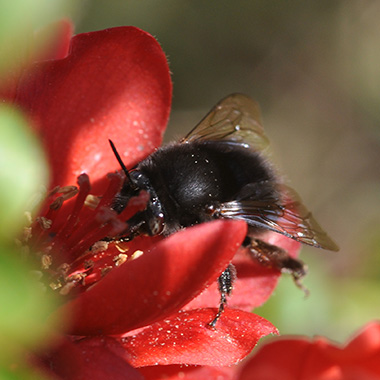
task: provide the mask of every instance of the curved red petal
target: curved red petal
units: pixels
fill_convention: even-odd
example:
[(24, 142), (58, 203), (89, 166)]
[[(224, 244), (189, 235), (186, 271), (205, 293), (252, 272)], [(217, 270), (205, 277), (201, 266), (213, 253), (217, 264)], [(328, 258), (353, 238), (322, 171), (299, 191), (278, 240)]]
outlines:
[(183, 364), (217, 366), (228, 366), (236, 363), (246, 357), (252, 350), (260, 338), (266, 335), (277, 333), (276, 328), (263, 318), (253, 314), (233, 309), (226, 309), (217, 323), (215, 329), (208, 327), (208, 323), (214, 318), (217, 309), (199, 309), (178, 313), (164, 320), (151, 325), (138, 334), (122, 339), (122, 343), (127, 353), (126, 358), (133, 366), (138, 367), (157, 365)]
[(73, 319), (71, 333), (79, 335), (110, 334), (123, 333), (162, 319), (175, 312), (196, 296), (207, 286), (214, 281), (227, 266), (245, 237), (247, 225), (243, 222), (229, 221), (215, 221), (183, 230), (158, 243), (151, 251), (111, 271), (108, 275), (87, 291), (63, 307), (58, 313), (71, 313)]
[(318, 358), (322, 357), (324, 361), (330, 360), (336, 367), (339, 367), (342, 374), (342, 379), (354, 379), (355, 377), (359, 379), (380, 379), (380, 323), (376, 320), (365, 325), (354, 337), (350, 339), (346, 345), (342, 347), (337, 347), (331, 344), (325, 343), (323, 346), (324, 338), (317, 338), (314, 344), (319, 352)]
[[(50, 368), (58, 375), (60, 379), (75, 380), (89, 379), (94, 380), (143, 380), (144, 378), (139, 372), (118, 355), (114, 353), (118, 342), (109, 338), (99, 338), (84, 342), (80, 341), (75, 343), (67, 341), (51, 354), (48, 361)], [(110, 340), (112, 340), (113, 351), (108, 348), (111, 344)]]
[(246, 362), (240, 373), (238, 380), (265, 379), (278, 379), (285, 380), (304, 379), (301, 376), (304, 363), (306, 359), (307, 351), (310, 344), (307, 340), (286, 340), (281, 338), (263, 346), (255, 355)]
[[(346, 358), (358, 359), (358, 358), (366, 356), (377, 355), (380, 359), (380, 322), (374, 321), (369, 323), (360, 331), (349, 341), (344, 349)], [(379, 371), (380, 369), (380, 360), (379, 362)]]
[(75, 183), (77, 176), (83, 172), (89, 174), (93, 183), (108, 172), (119, 168), (116, 160), (108, 144), (108, 139), (113, 140), (126, 163), (130, 165), (142, 159), (160, 145), (169, 114), (172, 90), (168, 64), (164, 53), (155, 39), (147, 33), (134, 27), (120, 27), (78, 35), (72, 39), (70, 53), (65, 59), (40, 63), (25, 74), (19, 85), (15, 102), (30, 114), (47, 150), (53, 173), (53, 185), (63, 185)]
[(321, 380), (372, 380), (380, 378), (380, 332), (378, 322), (369, 324), (353, 339), (345, 346), (338, 347), (330, 343), (326, 338), (320, 337), (313, 340), (306, 338), (297, 338), (277, 339), (263, 346), (243, 367), (237, 380), (246, 380), (254, 378), (263, 379), (274, 379), (291, 380), (296, 378), (302, 380), (316, 379)]

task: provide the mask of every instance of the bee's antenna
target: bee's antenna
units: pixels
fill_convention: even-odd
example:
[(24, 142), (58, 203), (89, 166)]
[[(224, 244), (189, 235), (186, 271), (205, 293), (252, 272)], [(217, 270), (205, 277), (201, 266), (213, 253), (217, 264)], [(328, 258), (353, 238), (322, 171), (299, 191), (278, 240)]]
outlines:
[(113, 152), (122, 169), (130, 183), (133, 184), (128, 170), (121, 158), (113, 142), (109, 139), (109, 142), (111, 146)]

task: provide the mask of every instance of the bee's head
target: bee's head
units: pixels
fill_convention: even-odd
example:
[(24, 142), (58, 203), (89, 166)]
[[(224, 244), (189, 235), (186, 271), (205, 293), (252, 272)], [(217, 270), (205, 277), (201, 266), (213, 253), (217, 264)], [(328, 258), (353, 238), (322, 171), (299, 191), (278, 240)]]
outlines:
[(115, 197), (112, 208), (117, 212), (120, 213), (124, 210), (131, 198), (139, 195), (140, 191), (144, 190), (149, 194), (150, 199), (145, 210), (138, 213), (128, 222), (136, 227), (141, 233), (145, 233), (152, 236), (162, 233), (164, 226), (164, 215), (161, 203), (154, 189), (151, 184), (149, 179), (145, 174), (138, 170), (128, 171), (116, 149), (112, 141), (109, 140), (112, 149), (122, 169), (126, 176), (124, 183), (119, 193)]

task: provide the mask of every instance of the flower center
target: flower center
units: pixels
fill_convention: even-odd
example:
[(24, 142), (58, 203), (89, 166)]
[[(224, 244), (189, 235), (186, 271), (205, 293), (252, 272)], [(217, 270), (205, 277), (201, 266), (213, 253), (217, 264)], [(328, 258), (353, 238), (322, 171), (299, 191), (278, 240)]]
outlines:
[(113, 173), (108, 175), (109, 185), (103, 195), (97, 196), (91, 194), (91, 187), (89, 178), (87, 174), (82, 174), (78, 177), (77, 186), (56, 187), (47, 194), (45, 204), (39, 216), (32, 220), (30, 226), (25, 228), (24, 235), (20, 241), (21, 245), (27, 250), (34, 253), (37, 263), (37, 271), (38, 275), (47, 287), (64, 295), (74, 295), (84, 290), (98, 281), (111, 270), (119, 266), (129, 259), (135, 258), (137, 253), (129, 254), (120, 248), (118, 239), (128, 228), (126, 221), (137, 212), (145, 209), (149, 196), (146, 191), (141, 191), (139, 195), (131, 199), (125, 209), (119, 215), (113, 208), (114, 199), (120, 190), (125, 179), (123, 173)]

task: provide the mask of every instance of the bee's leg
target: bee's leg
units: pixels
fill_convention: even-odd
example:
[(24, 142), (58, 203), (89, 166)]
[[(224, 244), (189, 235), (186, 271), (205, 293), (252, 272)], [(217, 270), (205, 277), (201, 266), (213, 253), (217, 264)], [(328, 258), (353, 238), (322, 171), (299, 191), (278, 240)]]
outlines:
[(220, 303), (218, 311), (215, 317), (209, 324), (213, 329), (216, 323), (222, 314), (224, 310), (225, 306), (227, 302), (227, 296), (230, 296), (231, 292), (233, 288), (233, 283), (236, 277), (236, 271), (234, 266), (231, 263), (222, 273), (218, 279), (219, 291), (221, 295)]
[(306, 296), (309, 294), (309, 290), (302, 284), (301, 280), (307, 273), (307, 266), (300, 260), (291, 257), (287, 252), (287, 251), (277, 246), (270, 244), (258, 239), (247, 236), (242, 245), (247, 248), (250, 256), (256, 260), (262, 265), (266, 267), (276, 268), (283, 273), (289, 273), (291, 274), (296, 285), (304, 292)]

